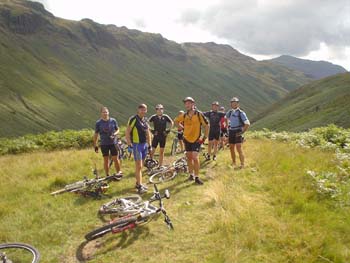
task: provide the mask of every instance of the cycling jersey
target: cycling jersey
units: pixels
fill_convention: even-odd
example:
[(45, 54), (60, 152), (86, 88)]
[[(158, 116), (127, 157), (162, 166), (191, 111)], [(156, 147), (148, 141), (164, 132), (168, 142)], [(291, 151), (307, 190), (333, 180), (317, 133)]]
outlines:
[(167, 123), (171, 123), (172, 121), (170, 117), (168, 115), (164, 114), (160, 116), (156, 114), (155, 114), (150, 117), (149, 122), (153, 122), (155, 134), (160, 135), (164, 135), (164, 131), (165, 133)]
[(99, 133), (100, 137), (100, 145), (111, 145), (116, 144), (116, 141), (117, 140), (109, 138), (118, 130), (118, 125), (117, 121), (113, 118), (109, 118), (108, 120), (99, 119), (96, 123), (95, 126), (95, 133)]
[(197, 141), (200, 137), (201, 133), (201, 126), (207, 126), (208, 122), (202, 112), (196, 110), (192, 116), (191, 116), (187, 113), (180, 115), (176, 118), (176, 121), (180, 123), (183, 122), (184, 129), (183, 131), (184, 135), (184, 139), (188, 142), (193, 143)]
[(220, 129), (220, 122), (221, 118), (225, 116), (225, 113), (216, 111), (208, 111), (210, 112), (205, 112), (204, 115), (205, 116), (209, 119), (210, 127), (211, 130), (215, 130)]
[(148, 126), (147, 121), (145, 117), (141, 119), (138, 115), (134, 115), (129, 119), (128, 124), (131, 128), (130, 138), (132, 143), (146, 143), (147, 139), (147, 131), (149, 127)]

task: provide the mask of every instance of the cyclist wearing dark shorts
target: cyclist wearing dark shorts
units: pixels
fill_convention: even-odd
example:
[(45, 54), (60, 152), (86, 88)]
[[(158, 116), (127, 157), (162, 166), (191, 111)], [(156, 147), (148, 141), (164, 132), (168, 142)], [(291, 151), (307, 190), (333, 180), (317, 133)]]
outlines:
[(247, 117), (246, 113), (239, 108), (239, 100), (236, 96), (231, 99), (231, 109), (226, 114), (226, 123), (229, 130), (229, 139), (230, 149), (232, 161), (234, 167), (236, 166), (235, 149), (236, 148), (239, 155), (240, 161), (240, 168), (244, 168), (244, 156), (242, 147), (243, 139), (243, 133), (250, 127), (250, 123)]
[(148, 124), (145, 116), (147, 112), (147, 105), (143, 104), (139, 104), (137, 111), (137, 114), (131, 117), (128, 122), (126, 132), (126, 138), (128, 146), (128, 150), (133, 152), (135, 163), (135, 168), (136, 188), (139, 194), (147, 192), (147, 187), (142, 184), (142, 172), (143, 162), (146, 158), (147, 154), (151, 149), (150, 142), (150, 138), (151, 138)]
[[(172, 120), (168, 115), (164, 114), (163, 115), (164, 109), (163, 105), (159, 104), (157, 105), (156, 106), (156, 114), (152, 115), (149, 119), (150, 124), (152, 121), (154, 128), (152, 131), (153, 135), (152, 144), (152, 150), (150, 156), (152, 159), (153, 157), (156, 149), (159, 143), (160, 146), (159, 161), (159, 166), (163, 165), (164, 154), (164, 150), (166, 143), (166, 138), (170, 131), (173, 125), (173, 121)], [(167, 129), (167, 123), (171, 123), (169, 129)]]
[[(227, 116), (225, 116), (221, 118), (220, 123), (220, 148), (224, 149), (227, 142), (228, 133), (226, 123), (226, 117)], [(219, 110), (221, 111), (219, 112), (224, 112), (225, 114), (226, 115), (225, 109), (222, 105)]]
[(213, 147), (213, 160), (216, 160), (216, 155), (218, 148), (218, 144), (220, 137), (220, 131), (221, 133), (220, 126), (220, 122), (221, 118), (225, 117), (225, 113), (221, 112), (218, 111), (219, 107), (219, 102), (216, 101), (212, 103), (211, 107), (212, 107), (211, 111), (205, 112), (204, 114), (209, 120), (210, 127), (209, 136), (208, 153), (206, 156), (206, 160), (210, 160), (211, 150)]
[(94, 148), (96, 153), (98, 153), (98, 148), (97, 144), (98, 136), (100, 136), (100, 146), (101, 150), (104, 160), (104, 169), (107, 177), (109, 174), (109, 156), (111, 155), (115, 165), (116, 173), (117, 171), (116, 178), (121, 178), (122, 174), (118, 154), (116, 137), (119, 132), (119, 128), (117, 122), (114, 118), (109, 118), (109, 111), (107, 107), (101, 107), (101, 118), (96, 122), (95, 127), (95, 133), (93, 138), (93, 142)]
[[(184, 145), (183, 130), (182, 125), (183, 127), (183, 121), (179, 126), (177, 132), (177, 137), (179, 141), (181, 153), (182, 152), (184, 151)], [(184, 113), (184, 111), (180, 110), (177, 117), (183, 115)]]
[[(208, 122), (202, 112), (198, 111), (195, 107), (195, 100), (191, 97), (186, 97), (183, 101), (185, 105), (187, 112), (182, 115), (178, 116), (175, 121), (177, 126), (183, 129), (184, 133), (184, 141), (187, 159), (188, 166), (190, 175), (188, 180), (194, 180), (196, 184), (203, 184), (202, 180), (200, 180), (199, 175), (200, 164), (199, 159), (199, 152), (201, 145), (206, 139), (208, 135), (209, 131), (209, 126)], [(205, 128), (205, 134), (201, 139), (201, 128), (203, 125)], [(183, 122), (183, 125), (179, 124)]]

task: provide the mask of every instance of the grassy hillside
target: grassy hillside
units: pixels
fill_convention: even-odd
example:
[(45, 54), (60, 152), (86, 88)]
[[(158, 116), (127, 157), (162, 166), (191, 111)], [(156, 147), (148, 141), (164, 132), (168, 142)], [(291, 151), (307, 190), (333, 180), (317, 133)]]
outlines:
[(256, 122), (252, 125), (253, 129), (267, 128), (280, 131), (282, 130), (291, 131), (303, 131), (315, 127), (324, 126), (332, 123), (346, 128), (350, 127), (350, 77), (350, 73), (345, 73), (313, 82), (298, 89), (293, 91), (282, 100), (275, 104), (260, 115), (256, 117)]
[(279, 57), (269, 60), (268, 61), (281, 65), (285, 66), (291, 69), (297, 70), (303, 72), (307, 76), (314, 79), (319, 79), (338, 74), (347, 72), (347, 70), (339, 65), (335, 65), (329, 62), (325, 61), (315, 61), (297, 58), (292, 56), (283, 55)]
[[(110, 199), (93, 200), (70, 194), (55, 197), (49, 196), (49, 192), (58, 188), (62, 182), (72, 182), (89, 173), (93, 162), (101, 163), (101, 157), (91, 151), (83, 150), (61, 151), (43, 154), (37, 153), (0, 157), (1, 198), (0, 203), (0, 242), (19, 241), (31, 243), (41, 251), (43, 262), (138, 262), (317, 262), (349, 262), (350, 233), (349, 206), (339, 206), (337, 202), (317, 192), (311, 177), (306, 174), (308, 170), (326, 171), (334, 169), (333, 153), (314, 149), (301, 148), (293, 144), (277, 142), (265, 139), (249, 139), (245, 145), (248, 167), (243, 170), (233, 170), (230, 165), (228, 151), (220, 152), (217, 163), (210, 163), (203, 167), (201, 174), (205, 181), (204, 186), (196, 186), (185, 181), (186, 175), (180, 175), (173, 181), (161, 185), (162, 189), (169, 188), (172, 197), (164, 202), (176, 229), (172, 232), (168, 231), (161, 218), (137, 229), (118, 235), (110, 235), (94, 242), (85, 242), (83, 237), (90, 230), (103, 224), (98, 218), (96, 213), (100, 205)], [(112, 184), (109, 192), (113, 197), (134, 193), (133, 163), (127, 161), (122, 165), (126, 176), (122, 181)]]
[(219, 100), (226, 104), (233, 95), (241, 97), (242, 105), (250, 116), (254, 116), (268, 105), (284, 96), (291, 90), (309, 81), (302, 73), (268, 62), (259, 62), (238, 52), (229, 46), (212, 43), (190, 43), (181, 45), (168, 40), (157, 34), (151, 34), (112, 25), (102, 25), (87, 19), (80, 21), (71, 21), (58, 18), (46, 11), (41, 4), (22, 0), (8, 0), (0, 2), (0, 117), (1, 124), (0, 136), (14, 136), (52, 130), (90, 128), (98, 117), (98, 112), (101, 105), (110, 106), (111, 115), (116, 117), (121, 123), (125, 123), (128, 117), (135, 112), (135, 108), (141, 101), (153, 105), (163, 102), (169, 114), (174, 114), (183, 106), (181, 100), (184, 96), (192, 96), (197, 99), (199, 108), (204, 110), (208, 109), (212, 100)]

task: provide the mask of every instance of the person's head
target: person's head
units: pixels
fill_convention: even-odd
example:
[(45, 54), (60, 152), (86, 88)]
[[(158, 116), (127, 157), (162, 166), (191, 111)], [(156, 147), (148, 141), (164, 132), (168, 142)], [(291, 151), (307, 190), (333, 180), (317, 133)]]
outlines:
[(214, 101), (213, 103), (212, 101), (211, 107), (213, 111), (218, 111), (219, 107), (219, 102), (218, 101)]
[(162, 104), (157, 104), (155, 108), (156, 110), (157, 115), (159, 116), (163, 115), (164, 108)]
[(225, 112), (225, 108), (222, 106), (218, 109), (222, 112)]
[(178, 113), (178, 116), (180, 116), (184, 114), (185, 112), (182, 110), (181, 109)]
[(239, 99), (236, 97), (234, 97), (230, 100), (231, 104), (231, 108), (235, 109), (239, 107)]
[(140, 104), (137, 109), (137, 114), (142, 118), (143, 116), (144, 118), (147, 112), (147, 105), (145, 104)]
[(107, 107), (101, 107), (100, 111), (101, 117), (101, 118), (106, 120), (107, 119), (109, 118), (109, 111)]
[(183, 100), (185, 108), (187, 111), (192, 110), (195, 108), (195, 100), (191, 97), (187, 97)]

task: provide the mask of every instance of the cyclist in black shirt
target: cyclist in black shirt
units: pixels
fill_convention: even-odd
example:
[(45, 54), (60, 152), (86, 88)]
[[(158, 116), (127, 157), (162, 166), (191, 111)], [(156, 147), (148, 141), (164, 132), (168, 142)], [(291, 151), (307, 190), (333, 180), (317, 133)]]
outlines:
[[(156, 149), (159, 143), (160, 147), (159, 160), (159, 165), (162, 166), (163, 164), (164, 154), (164, 150), (166, 142), (166, 138), (170, 131), (173, 126), (173, 120), (167, 115), (162, 112), (164, 112), (164, 108), (162, 104), (158, 104), (157, 106), (156, 104), (156, 114), (152, 115), (149, 119), (149, 122), (152, 122), (153, 124), (154, 129), (152, 131), (153, 135), (152, 146), (152, 150), (150, 155), (152, 159), (153, 157)], [(167, 123), (171, 123), (169, 129), (167, 129)]]
[(208, 149), (208, 153), (206, 157), (206, 160), (210, 160), (210, 158), (212, 147), (213, 149), (213, 160), (216, 160), (216, 155), (218, 148), (218, 144), (220, 137), (220, 130), (221, 132), (220, 125), (220, 121), (222, 117), (225, 117), (225, 113), (223, 112), (218, 111), (219, 107), (219, 102), (215, 101), (211, 104), (212, 110), (204, 113), (204, 115), (208, 118), (210, 126), (209, 137)]

